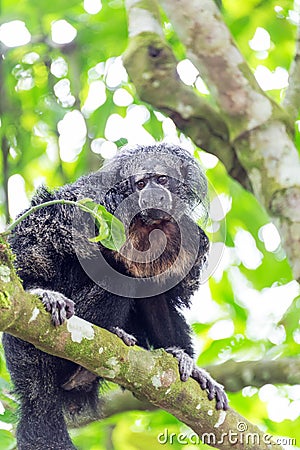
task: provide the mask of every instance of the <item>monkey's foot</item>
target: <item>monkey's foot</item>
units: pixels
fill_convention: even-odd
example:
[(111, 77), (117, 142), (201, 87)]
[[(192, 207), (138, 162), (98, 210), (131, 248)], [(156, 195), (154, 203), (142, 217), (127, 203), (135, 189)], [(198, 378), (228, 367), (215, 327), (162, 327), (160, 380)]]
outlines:
[(171, 347), (164, 350), (176, 357), (178, 361), (180, 377), (182, 381), (187, 381), (188, 378), (191, 377), (197, 381), (202, 389), (207, 391), (209, 400), (213, 400), (215, 397), (216, 403), (216, 410), (226, 410), (229, 408), (227, 395), (224, 390), (224, 387), (213, 379), (208, 372), (203, 369), (196, 366), (192, 358), (186, 353), (182, 349), (175, 347)]
[(137, 340), (133, 335), (129, 334), (122, 329), (123, 328), (115, 327), (110, 327), (109, 330), (123, 340), (124, 343), (128, 346), (134, 346), (137, 342)]
[(69, 391), (76, 388), (80, 388), (86, 391), (90, 391), (92, 387), (92, 383), (97, 379), (97, 375), (94, 374), (90, 372), (86, 369), (80, 366), (79, 366), (75, 372), (71, 375), (68, 380), (64, 382), (61, 386), (63, 389)]
[(51, 319), (54, 326), (58, 326), (64, 323), (68, 319), (74, 315), (74, 302), (66, 297), (62, 294), (58, 292), (44, 289), (36, 288), (38, 289), (32, 289), (28, 292), (38, 296), (41, 300), (47, 312), (51, 313)]

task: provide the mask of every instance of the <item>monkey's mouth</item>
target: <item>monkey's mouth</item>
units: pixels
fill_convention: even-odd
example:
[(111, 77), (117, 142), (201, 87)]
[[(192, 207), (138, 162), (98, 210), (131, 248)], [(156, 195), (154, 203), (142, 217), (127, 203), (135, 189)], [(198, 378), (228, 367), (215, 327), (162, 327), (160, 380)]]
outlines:
[(154, 208), (143, 209), (139, 214), (139, 217), (144, 224), (149, 225), (158, 224), (164, 221), (174, 222), (174, 218), (167, 212), (163, 210)]

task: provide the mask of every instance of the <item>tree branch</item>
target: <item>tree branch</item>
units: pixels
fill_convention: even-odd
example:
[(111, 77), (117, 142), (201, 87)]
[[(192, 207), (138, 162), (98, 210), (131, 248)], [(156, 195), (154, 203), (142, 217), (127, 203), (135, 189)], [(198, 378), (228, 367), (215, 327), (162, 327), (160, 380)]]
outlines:
[(226, 390), (232, 392), (238, 392), (246, 386), (251, 386), (260, 387), (267, 383), (278, 384), (300, 384), (300, 359), (294, 358), (282, 358), (284, 359), (272, 360), (248, 361), (239, 362), (229, 361), (219, 365), (209, 366), (205, 368), (211, 373), (211, 375), (224, 385)]
[(181, 131), (190, 136), (197, 146), (217, 156), (224, 164), (229, 174), (235, 178), (247, 189), (251, 190), (250, 182), (244, 170), (237, 160), (233, 147), (228, 140), (228, 130), (223, 118), (212, 106), (191, 87), (184, 85), (179, 78), (177, 71), (178, 62), (172, 50), (164, 38), (157, 1), (150, 0), (134, 2), (127, 0), (126, 4), (129, 24), (129, 44), (123, 56), (123, 61), (130, 77), (134, 84), (140, 98), (170, 117)]
[[(261, 387), (267, 383), (278, 384), (287, 384), (289, 385), (300, 384), (300, 359), (296, 358), (282, 358), (284, 359), (272, 360), (248, 361), (236, 362), (231, 360), (221, 364), (216, 365), (206, 366), (205, 369), (216, 379), (223, 384), (227, 392), (237, 392), (241, 390), (246, 386)], [(116, 413), (134, 410), (147, 410), (156, 409), (155, 406), (146, 401), (140, 401), (128, 391), (123, 391), (117, 389), (104, 396), (104, 404), (102, 413), (102, 417), (109, 417)]]
[(300, 103), (300, 26), (298, 26), (295, 55), (294, 60), (291, 66), (289, 76), (289, 85), (285, 93), (284, 99), (282, 103), (283, 106), (290, 115), (293, 120), (297, 119), (299, 115)]
[(159, 407), (165, 409), (194, 430), (200, 437), (209, 433), (213, 434), (212, 446), (217, 447), (222, 441), (222, 449), (254, 449), (258, 448), (252, 441), (245, 447), (244, 438), (234, 443), (230, 437), (234, 433), (239, 437), (239, 423), (246, 424), (247, 432), (259, 437), (260, 449), (268, 449), (274, 447), (268, 436), (264, 435), (260, 430), (234, 411), (215, 411), (213, 403), (208, 400), (206, 393), (202, 391), (197, 383), (191, 379), (184, 383), (180, 381), (176, 359), (161, 349), (150, 352), (136, 346), (128, 347), (118, 338), (106, 330), (97, 327), (77, 317), (72, 317), (66, 324), (54, 329), (50, 322), (50, 317), (43, 309), (41, 302), (35, 297), (24, 291), (13, 269), (11, 256), (6, 243), (3, 240), (0, 244), (0, 329), (31, 343), (42, 351), (73, 361), (99, 376), (116, 383), (132, 391), (138, 398), (145, 399)]
[(222, 116), (226, 122), (230, 131), (231, 142), (238, 136), (267, 122), (271, 117), (284, 118), (288, 121), (287, 116), (277, 103), (267, 97), (260, 87), (245, 60), (235, 44), (229, 30), (224, 22), (220, 11), (213, 0), (204, 0), (200, 2), (196, 0), (159, 0), (183, 44), (185, 45), (188, 58), (193, 62), (200, 72), (221, 110)]

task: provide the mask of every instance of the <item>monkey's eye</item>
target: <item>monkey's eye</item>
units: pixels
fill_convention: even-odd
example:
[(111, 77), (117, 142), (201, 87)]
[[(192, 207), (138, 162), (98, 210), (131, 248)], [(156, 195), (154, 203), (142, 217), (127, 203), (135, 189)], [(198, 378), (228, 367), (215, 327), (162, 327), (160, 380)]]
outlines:
[(161, 175), (157, 177), (157, 183), (162, 184), (160, 185), (165, 185), (167, 183), (168, 179), (169, 178), (165, 175)]
[(139, 190), (141, 190), (146, 186), (146, 182), (144, 180), (140, 180), (136, 182), (136, 185)]

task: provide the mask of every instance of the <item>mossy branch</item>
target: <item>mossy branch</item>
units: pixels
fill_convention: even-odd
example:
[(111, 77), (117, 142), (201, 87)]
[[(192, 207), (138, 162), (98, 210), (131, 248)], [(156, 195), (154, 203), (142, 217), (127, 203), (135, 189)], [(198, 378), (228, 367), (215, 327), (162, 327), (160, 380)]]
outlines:
[[(12, 257), (7, 243), (3, 239), (0, 243), (0, 330), (4, 331), (29, 342), (42, 351), (76, 362), (90, 371), (131, 391), (138, 397), (166, 410), (193, 429), (200, 437), (210, 435), (210, 445), (217, 448), (220, 444), (223, 449), (257, 449), (257, 438), (260, 443), (259, 448), (263, 450), (275, 447), (268, 435), (264, 435), (258, 428), (234, 411), (216, 411), (213, 403), (208, 400), (206, 392), (202, 391), (197, 383), (191, 379), (184, 383), (180, 381), (176, 359), (163, 350), (147, 351), (137, 346), (127, 347), (118, 337), (75, 316), (68, 320), (66, 324), (56, 328), (51, 325), (50, 316), (45, 311), (39, 299), (24, 291), (12, 265)], [(245, 432), (239, 432), (241, 422), (247, 428), (247, 434), (256, 436), (255, 446), (252, 439), (245, 443)], [(238, 442), (229, 438), (233, 433), (240, 438)]]

